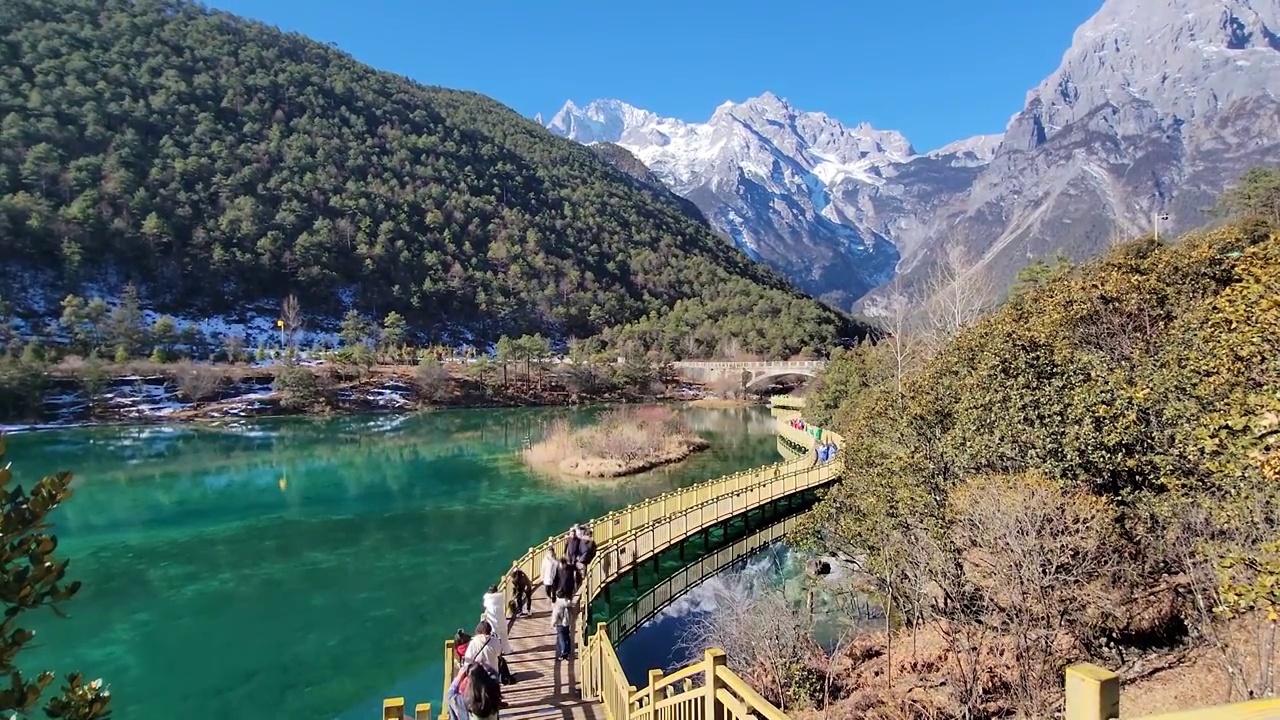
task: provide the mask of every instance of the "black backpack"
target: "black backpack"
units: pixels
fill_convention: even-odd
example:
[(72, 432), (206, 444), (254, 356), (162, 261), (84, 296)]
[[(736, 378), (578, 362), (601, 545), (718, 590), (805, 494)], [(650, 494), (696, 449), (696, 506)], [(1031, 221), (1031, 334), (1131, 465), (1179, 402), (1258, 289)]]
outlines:
[(477, 717), (490, 717), (496, 715), (499, 709), (501, 689), (499, 684), (485, 667), (479, 663), (473, 663), (468, 668), (468, 691), (465, 700), (465, 705), (468, 712)]

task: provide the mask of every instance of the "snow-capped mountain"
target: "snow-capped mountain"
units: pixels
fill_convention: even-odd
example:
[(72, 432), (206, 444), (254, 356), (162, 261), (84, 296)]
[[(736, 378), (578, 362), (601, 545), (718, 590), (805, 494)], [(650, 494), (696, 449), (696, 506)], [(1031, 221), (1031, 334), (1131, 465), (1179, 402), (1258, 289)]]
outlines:
[(581, 108), (570, 101), (545, 125), (553, 132), (585, 143), (612, 142), (630, 151), (674, 191), (695, 203), (712, 224), (754, 256), (787, 273), (802, 288), (839, 306), (876, 307), (874, 288), (901, 273), (907, 286), (927, 273), (942, 244), (957, 244), (1005, 284), (1029, 261), (1064, 251), (1079, 260), (1103, 249), (1114, 238), (1148, 231), (1154, 214), (1170, 214), (1170, 231), (1203, 224), (1202, 209), (1249, 166), (1280, 163), (1280, 0), (1107, 0), (1097, 14), (1079, 28), (1058, 69), (1031, 91), (1003, 134), (972, 137), (920, 155), (900, 133), (860, 124), (851, 128), (820, 112), (802, 112), (770, 92), (740, 103), (724, 102), (704, 124), (666, 118), (617, 100), (596, 100)]
[(918, 156), (903, 135), (862, 125), (850, 129), (825, 114), (798, 111), (774, 94), (767, 93), (740, 103), (723, 103), (704, 124), (659, 116), (617, 100), (596, 100), (581, 108), (569, 101), (546, 125), (553, 132), (585, 143), (612, 142), (630, 151), (676, 192), (692, 200), (713, 224), (747, 252), (787, 273), (804, 289), (844, 307), (892, 276), (898, 253), (874, 221), (842, 188), (882, 185), (881, 169)]

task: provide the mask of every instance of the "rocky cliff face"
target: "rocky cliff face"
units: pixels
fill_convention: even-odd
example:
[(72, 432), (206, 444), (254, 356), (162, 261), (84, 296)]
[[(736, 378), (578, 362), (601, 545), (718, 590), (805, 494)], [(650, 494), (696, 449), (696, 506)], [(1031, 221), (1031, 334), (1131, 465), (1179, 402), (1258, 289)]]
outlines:
[[(1280, 0), (1108, 0), (1097, 14), (1077, 30), (1059, 68), (1027, 96), (1024, 109), (1012, 118), (999, 147), (969, 188), (936, 208), (927, 221), (893, 237), (904, 254), (898, 269), (908, 286), (925, 274), (946, 243), (959, 244), (1001, 284), (1007, 284), (1029, 261), (1063, 252), (1077, 260), (1099, 253), (1112, 241), (1153, 231), (1159, 216), (1162, 232), (1183, 230), (1206, 222), (1204, 210), (1241, 173), (1253, 165), (1280, 163)], [(866, 298), (862, 305), (875, 307), (877, 297)]]
[(1024, 108), (1013, 116), (1004, 134), (962, 140), (927, 154), (918, 154), (901, 134), (860, 125), (850, 128), (821, 113), (799, 111), (772, 94), (720, 106), (706, 124), (660, 117), (616, 100), (595, 101), (582, 108), (569, 102), (547, 125), (553, 132), (587, 143), (610, 141), (630, 150), (667, 185), (699, 206), (710, 222), (754, 256), (789, 274), (801, 287), (837, 305), (874, 311), (883, 299), (875, 291), (899, 273), (908, 289), (926, 275), (944, 246), (957, 245), (1004, 286), (1030, 261), (1063, 252), (1078, 259), (1098, 253), (1112, 240), (1151, 231), (1155, 216), (1170, 233), (1204, 223), (1203, 208), (1248, 166), (1280, 162), (1280, 0), (1108, 0), (1097, 14), (1078, 29), (1058, 69), (1027, 95)]

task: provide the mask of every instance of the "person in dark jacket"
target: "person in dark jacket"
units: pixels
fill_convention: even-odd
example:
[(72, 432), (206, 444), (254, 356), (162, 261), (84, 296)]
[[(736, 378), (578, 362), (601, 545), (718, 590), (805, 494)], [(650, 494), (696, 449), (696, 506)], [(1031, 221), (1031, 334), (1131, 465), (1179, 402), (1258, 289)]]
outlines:
[(579, 582), (580, 584), (585, 576), (586, 568), (594, 558), (596, 553), (597, 547), (590, 530), (584, 530), (581, 535), (579, 547), (579, 554), (576, 565), (579, 575)]
[(510, 576), (514, 593), (514, 616), (531, 614), (533, 591), (533, 585), (531, 580), (523, 570), (517, 568), (512, 571)]
[(573, 599), (579, 587), (577, 569), (569, 560), (567, 556), (562, 556), (555, 577), (555, 593), (557, 598)]
[(568, 537), (566, 543), (566, 557), (571, 564), (577, 564), (581, 550), (581, 540), (578, 525), (574, 525), (569, 531)]

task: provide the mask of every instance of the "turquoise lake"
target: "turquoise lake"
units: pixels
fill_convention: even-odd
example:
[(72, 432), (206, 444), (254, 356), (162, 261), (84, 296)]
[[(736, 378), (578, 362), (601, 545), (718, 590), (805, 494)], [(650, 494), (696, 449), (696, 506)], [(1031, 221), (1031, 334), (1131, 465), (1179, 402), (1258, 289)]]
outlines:
[(413, 415), (248, 421), (222, 427), (99, 427), (11, 435), (7, 440), (15, 477), (24, 484), (61, 469), (76, 473), (76, 496), (54, 514), (61, 554), (72, 559), (69, 575), (86, 586), (67, 607), (71, 620), (43, 613), (34, 622), (40, 645), (20, 658), (24, 670), (80, 671), (110, 683), (115, 716), (124, 720), (230, 717), (245, 720), (290, 717), (353, 719), (379, 717), (382, 697), (403, 694), (408, 702), (440, 703), (442, 643), (456, 628), (475, 624), (482, 592), (525, 550), (570, 525), (675, 487), (777, 460), (774, 427), (767, 408), (716, 410), (681, 409), (690, 426), (712, 442), (712, 448), (677, 466), (620, 481), (565, 482), (530, 473), (518, 457), (526, 441), (536, 442), (550, 421), (561, 416), (576, 424), (589, 423), (595, 411), (562, 409), (458, 410)]

